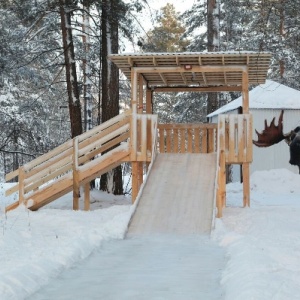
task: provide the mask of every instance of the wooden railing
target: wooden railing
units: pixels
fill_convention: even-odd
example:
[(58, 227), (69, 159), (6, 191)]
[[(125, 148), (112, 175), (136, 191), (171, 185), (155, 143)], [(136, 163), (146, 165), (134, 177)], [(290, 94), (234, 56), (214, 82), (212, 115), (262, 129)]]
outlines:
[(234, 114), (228, 115), (219, 115), (218, 126), (218, 169), (217, 184), (216, 203), (218, 211), (217, 216), (222, 217), (222, 210), (226, 203), (226, 164), (241, 164), (243, 172), (243, 202), (244, 206), (249, 206), (249, 197), (250, 193), (249, 180), (249, 163), (252, 162), (252, 115), (248, 114), (242, 114), (238, 115)]
[(217, 124), (158, 124), (158, 138), (159, 146), (158, 148), (160, 153), (209, 153), (217, 151)]
[(136, 161), (149, 162), (152, 160), (153, 150), (153, 144), (156, 140), (157, 126), (157, 115), (145, 114), (133, 114), (131, 121), (131, 154), (130, 161)]
[[(6, 175), (6, 180), (8, 181), (18, 176), (18, 183), (5, 192), (7, 196), (15, 192), (19, 192), (19, 201), (9, 206), (7, 210), (17, 207), (21, 202), (29, 205), (31, 209), (37, 209), (41, 206), (61, 196), (67, 192), (73, 190), (73, 208), (78, 210), (79, 202), (79, 187), (83, 185), (86, 186), (91, 180), (115, 167), (125, 161), (150, 162), (153, 156), (154, 152), (153, 144), (156, 143), (157, 121), (157, 116), (153, 115), (140, 115), (132, 114), (130, 110), (78, 136), (58, 147), (46, 154), (34, 160), (15, 171)], [(27, 203), (30, 199), (32, 203)]]

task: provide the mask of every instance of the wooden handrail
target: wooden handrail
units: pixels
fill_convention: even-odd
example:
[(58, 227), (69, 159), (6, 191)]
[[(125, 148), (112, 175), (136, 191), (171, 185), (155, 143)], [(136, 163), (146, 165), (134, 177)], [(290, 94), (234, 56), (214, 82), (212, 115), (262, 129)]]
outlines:
[[(93, 158), (125, 141), (129, 138), (130, 126), (130, 117), (131, 111), (125, 113), (117, 116), (87, 132), (63, 144), (47, 153), (28, 163), (11, 173), (7, 174), (6, 179), (9, 180), (17, 176), (19, 177), (19, 182), (5, 192), (7, 196), (15, 192), (19, 192), (19, 197), (20, 201), (25, 201), (31, 197), (39, 188), (46, 188), (51, 182), (57, 178), (61, 179), (71, 173), (77, 172), (79, 168), (91, 161)], [(76, 144), (76, 149), (73, 148)], [(74, 144), (75, 139), (76, 143)]]

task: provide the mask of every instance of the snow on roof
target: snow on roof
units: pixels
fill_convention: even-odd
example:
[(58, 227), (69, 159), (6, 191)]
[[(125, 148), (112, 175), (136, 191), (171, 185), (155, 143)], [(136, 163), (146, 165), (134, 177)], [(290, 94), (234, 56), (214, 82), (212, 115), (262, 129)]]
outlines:
[[(266, 80), (266, 83), (258, 86), (253, 89), (249, 92), (249, 108), (252, 109), (300, 109), (300, 91), (286, 86), (274, 81), (270, 80)], [(206, 116), (210, 117), (236, 109), (242, 106), (242, 97), (239, 97), (215, 111)]]

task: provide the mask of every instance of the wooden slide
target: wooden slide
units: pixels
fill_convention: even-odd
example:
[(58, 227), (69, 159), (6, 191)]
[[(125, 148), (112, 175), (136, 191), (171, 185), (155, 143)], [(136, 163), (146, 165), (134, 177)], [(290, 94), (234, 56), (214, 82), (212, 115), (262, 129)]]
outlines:
[(135, 212), (129, 225), (127, 236), (145, 235), (165, 233), (166, 234), (189, 234), (210, 233), (212, 224), (214, 205), (214, 198), (216, 171), (216, 153), (202, 154), (187, 153), (185, 154), (158, 154), (155, 160), (144, 188), (141, 195)]

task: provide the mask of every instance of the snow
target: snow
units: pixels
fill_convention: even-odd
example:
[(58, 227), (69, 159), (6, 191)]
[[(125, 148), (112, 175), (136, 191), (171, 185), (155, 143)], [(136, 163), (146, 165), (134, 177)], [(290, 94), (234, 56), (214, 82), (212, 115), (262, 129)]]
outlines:
[[(300, 91), (286, 86), (274, 81), (270, 80), (266, 80), (266, 83), (259, 85), (253, 89), (249, 93), (249, 108), (252, 109), (300, 109)], [(242, 97), (239, 97), (210, 114), (206, 117), (211, 117), (219, 114), (234, 110), (242, 106)]]
[[(251, 177), (251, 208), (242, 208), (242, 183), (232, 183), (227, 185), (227, 207), (223, 210), (223, 219), (216, 219), (215, 228), (209, 239), (220, 246), (226, 255), (225, 265), (220, 267), (221, 276), (220, 285), (223, 292), (223, 299), (256, 299), (296, 299), (300, 291), (300, 222), (300, 176), (285, 169), (254, 172)], [(72, 198), (71, 193), (35, 212), (28, 211), (24, 206), (4, 214), (4, 206), (16, 200), (12, 197), (3, 197), (3, 191), (11, 184), (1, 184), (1, 221), (0, 256), (1, 260), (0, 281), (0, 300), (33, 298), (30, 297), (39, 290), (47, 290), (46, 286), (67, 270), (72, 270), (75, 266), (84, 265), (84, 260), (96, 251), (108, 255), (105, 247), (106, 243), (116, 241), (121, 245), (128, 243), (127, 240), (122, 241), (134, 207), (130, 203), (130, 197), (108, 195), (96, 190), (92, 191), (92, 211), (88, 212), (71, 210)], [(177, 247), (165, 247), (164, 251), (173, 255)], [(143, 299), (173, 299), (154, 294), (153, 298), (144, 297)], [(124, 294), (128, 296), (127, 285), (119, 283), (117, 286), (122, 287)], [(168, 274), (163, 278), (173, 282), (175, 276)], [(69, 288), (76, 287), (76, 280), (67, 283)], [(113, 292), (115, 286), (112, 279), (110, 288)], [(146, 243), (146, 239), (138, 241), (137, 245)], [(121, 259), (117, 259), (115, 264), (121, 264)], [(178, 249), (184, 249), (183, 244)], [(181, 299), (196, 299), (185, 297)], [(107, 299), (121, 299), (123, 297)]]

